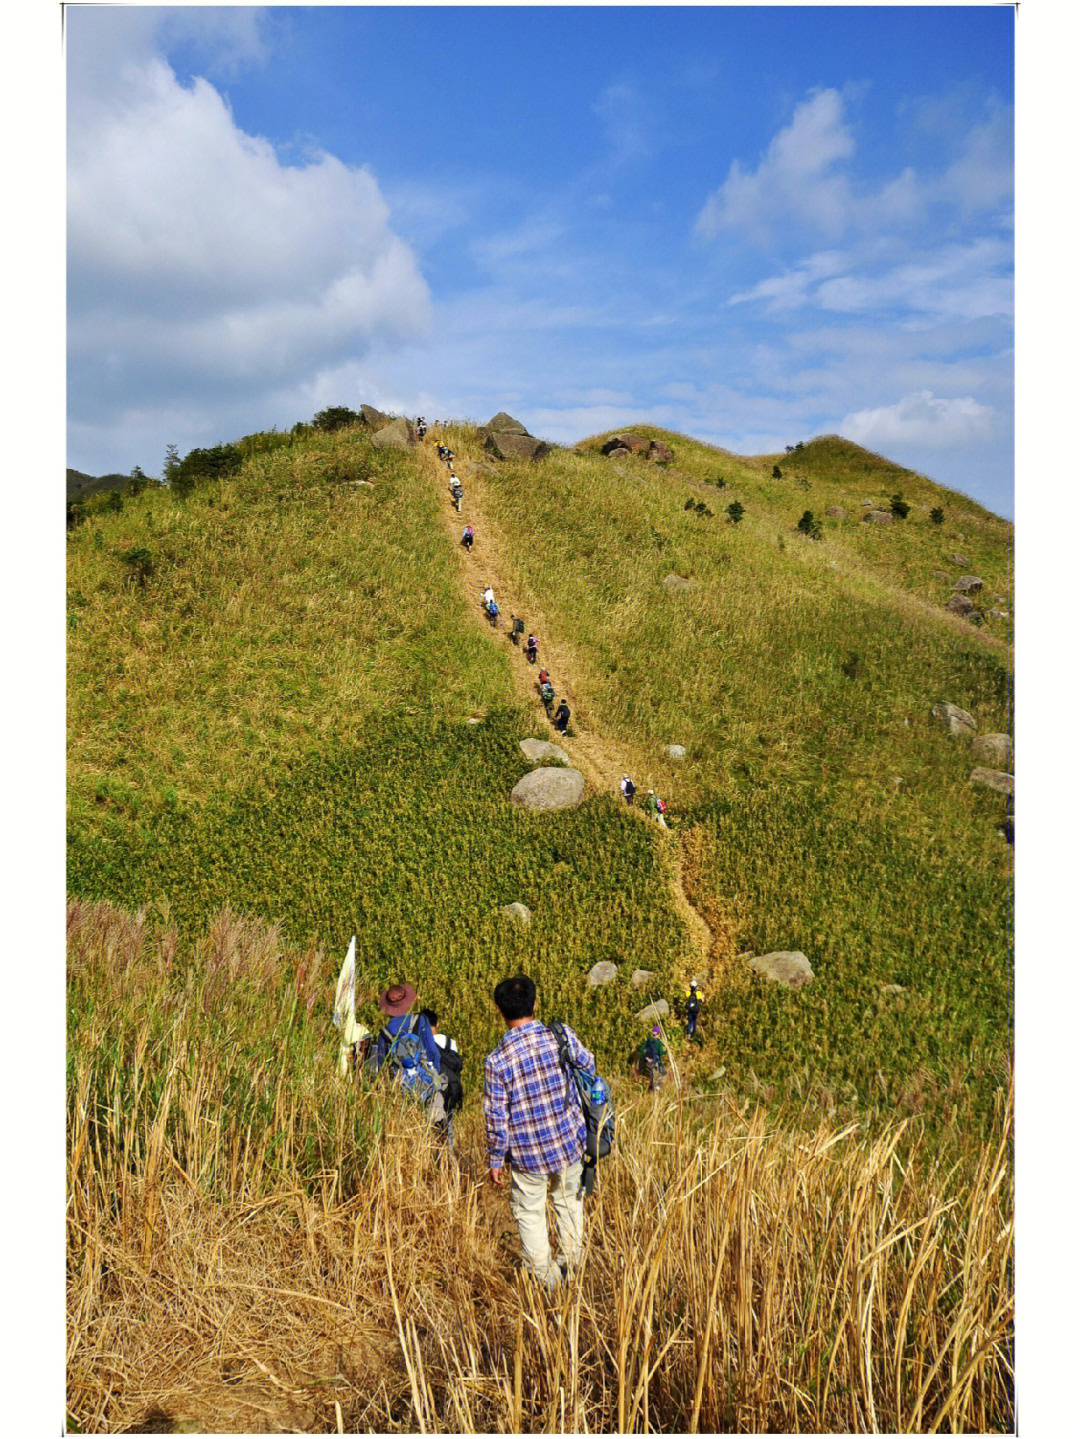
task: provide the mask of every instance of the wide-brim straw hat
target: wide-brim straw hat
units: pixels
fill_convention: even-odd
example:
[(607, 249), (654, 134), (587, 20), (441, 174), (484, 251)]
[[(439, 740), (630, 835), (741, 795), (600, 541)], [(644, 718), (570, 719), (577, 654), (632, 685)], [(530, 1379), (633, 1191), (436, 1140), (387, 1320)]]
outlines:
[(410, 1010), (416, 999), (416, 991), (411, 985), (404, 983), (389, 986), (382, 994), (379, 999), (379, 1009), (385, 1014), (391, 1017), (397, 1017), (405, 1014)]

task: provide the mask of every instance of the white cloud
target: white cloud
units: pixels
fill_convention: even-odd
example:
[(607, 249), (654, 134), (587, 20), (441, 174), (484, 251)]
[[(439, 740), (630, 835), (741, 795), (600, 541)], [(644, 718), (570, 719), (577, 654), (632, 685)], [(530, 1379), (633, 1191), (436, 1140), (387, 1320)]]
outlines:
[(858, 411), (845, 416), (841, 422), (841, 433), (864, 445), (915, 445), (946, 449), (988, 439), (993, 431), (994, 411), (971, 397), (937, 398), (927, 389), (906, 396), (891, 405)]
[[(389, 209), (370, 170), (348, 166), (326, 153), (315, 153), (300, 165), (283, 164), (269, 141), (241, 131), (221, 94), (203, 78), (186, 88), (161, 56), (152, 52), (156, 36), (144, 14), (131, 21), (124, 12), (120, 34), (131, 34), (131, 53), (114, 46), (108, 64), (124, 83), (103, 85), (85, 70), (86, 55), (76, 43), (79, 29), (99, 42), (102, 35), (83, 21), (69, 41), (74, 70), (69, 111), (69, 391), (73, 442), (97, 434), (99, 447), (122, 418), (143, 415), (154, 401), (168, 415), (191, 414), (188, 426), (158, 437), (159, 454), (168, 439), (180, 442), (229, 396), (234, 400), (233, 430), (248, 428), (248, 414), (261, 408), (270, 389), (300, 390), (312, 375), (380, 347), (402, 345), (424, 333), (430, 321), (430, 293), (411, 248), (391, 229)], [(253, 33), (241, 23), (234, 32), (223, 18), (219, 26), (232, 47), (250, 54)], [(72, 451), (72, 464), (86, 463), (83, 453)]]

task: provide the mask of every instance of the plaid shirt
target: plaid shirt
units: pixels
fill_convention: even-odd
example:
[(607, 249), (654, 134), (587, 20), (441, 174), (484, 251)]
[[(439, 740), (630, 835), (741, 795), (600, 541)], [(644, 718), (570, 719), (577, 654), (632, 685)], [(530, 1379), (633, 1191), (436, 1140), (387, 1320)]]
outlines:
[[(559, 1173), (583, 1157), (586, 1134), (583, 1112), (572, 1079), (567, 1099), (568, 1075), (560, 1066), (557, 1040), (544, 1024), (534, 1020), (507, 1030), (496, 1049), (485, 1060), (484, 1112), (486, 1124), (489, 1168), (502, 1168), (508, 1159), (517, 1170), (537, 1174)], [(594, 1072), (594, 1060), (568, 1025), (564, 1027), (573, 1059)]]

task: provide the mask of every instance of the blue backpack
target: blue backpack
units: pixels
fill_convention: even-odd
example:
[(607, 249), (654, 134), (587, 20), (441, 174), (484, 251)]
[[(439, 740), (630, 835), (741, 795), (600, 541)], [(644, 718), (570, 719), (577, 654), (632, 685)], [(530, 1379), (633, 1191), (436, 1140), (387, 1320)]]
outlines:
[(419, 1020), (417, 1016), (410, 1016), (406, 1024), (398, 1032), (390, 1043), (382, 1064), (390, 1069), (394, 1083), (425, 1105), (432, 1103), (436, 1093), (444, 1092), (447, 1086), (447, 1079), (434, 1065), (425, 1047), (418, 1029)]

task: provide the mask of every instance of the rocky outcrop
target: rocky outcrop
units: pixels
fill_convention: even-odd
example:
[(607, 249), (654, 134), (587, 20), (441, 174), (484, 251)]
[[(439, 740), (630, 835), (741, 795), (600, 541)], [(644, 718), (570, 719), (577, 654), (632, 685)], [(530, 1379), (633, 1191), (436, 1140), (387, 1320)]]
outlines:
[(954, 594), (946, 604), (947, 611), (958, 616), (969, 616), (976, 609), (974, 602), (965, 595), (961, 594)]
[(654, 977), (654, 972), (643, 969), (635, 969), (631, 975), (630, 984), (636, 988), (641, 988), (648, 984)]
[(364, 424), (374, 433), (392, 423), (393, 417), (368, 404), (361, 404), (361, 414)]
[(574, 808), (582, 802), (585, 792), (585, 780), (580, 770), (569, 768), (543, 767), (532, 771), (519, 780), (511, 792), (510, 799), (515, 806), (539, 812), (546, 812)]
[(968, 595), (978, 593), (983, 587), (984, 583), (982, 579), (976, 576), (962, 576), (955, 581), (954, 589), (957, 593)]
[(826, 509), (825, 513), (827, 517), (842, 521), (847, 519), (847, 513), (842, 506), (833, 506)]
[(516, 433), (522, 435), (528, 435), (529, 433), (523, 423), (515, 419), (505, 412), (498, 412), (488, 423), (485, 428), (488, 433)]
[(891, 512), (878, 509), (871, 509), (863, 517), (864, 522), (879, 525), (886, 525), (894, 523), (894, 517)]
[(684, 746), (677, 744), (669, 744), (664, 747), (664, 753), (668, 758), (678, 761), (685, 758), (687, 752)]
[(660, 464), (670, 464), (674, 459), (674, 455), (669, 446), (662, 442), (653, 440), (650, 444), (647, 454), (647, 458), (650, 462)]
[(950, 734), (956, 736), (967, 734), (972, 735), (977, 731), (976, 721), (970, 713), (948, 702), (942, 702), (934, 705), (931, 712), (932, 716), (943, 720)]
[(638, 435), (628, 432), (615, 435), (606, 440), (602, 446), (602, 451), (605, 455), (609, 455), (618, 448), (635, 453), (645, 450), (648, 442)]
[(617, 976), (617, 966), (611, 961), (601, 961), (594, 965), (588, 973), (587, 978), (588, 984), (592, 987), (599, 987), (613, 982)]
[(801, 988), (814, 979), (814, 974), (805, 953), (780, 951), (752, 958), (748, 961), (751, 968), (765, 976), (770, 981), (782, 983), (793, 989)]
[(969, 780), (971, 784), (989, 788), (996, 792), (1011, 796), (1015, 793), (1015, 783), (1014, 776), (1008, 773), (981, 767), (976, 767), (971, 773)]
[(501, 460), (518, 460), (533, 461), (541, 459), (551, 451), (550, 445), (529, 435), (516, 431), (490, 432), (485, 441), (485, 449)]
[(519, 747), (529, 760), (536, 762), (547, 760), (558, 760), (567, 765), (570, 758), (566, 751), (553, 743), (533, 738), (519, 740)]
[(638, 1012), (637, 1019), (647, 1024), (655, 1024), (670, 1013), (668, 1002), (664, 999), (660, 999), (648, 1005)]
[(1012, 760), (1012, 741), (1008, 735), (1001, 733), (989, 733), (977, 737), (973, 743), (973, 753), (990, 767), (1000, 769)]
[(398, 418), (385, 425), (374, 434), (372, 442), (378, 449), (410, 449), (416, 442), (415, 433), (411, 422), (404, 418)]

